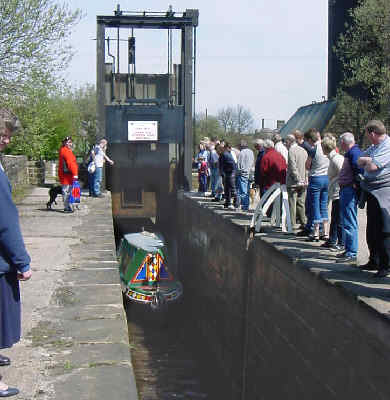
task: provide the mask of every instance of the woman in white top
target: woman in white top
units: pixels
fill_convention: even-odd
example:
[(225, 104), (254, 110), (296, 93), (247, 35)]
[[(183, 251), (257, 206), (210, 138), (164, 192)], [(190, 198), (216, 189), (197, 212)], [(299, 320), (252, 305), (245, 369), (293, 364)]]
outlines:
[(332, 201), (331, 221), (329, 231), (329, 239), (321, 245), (323, 247), (338, 251), (341, 250), (344, 245), (344, 238), (343, 229), (341, 223), (341, 213), (339, 201), (339, 193), (340, 189), (339, 184), (339, 174), (345, 158), (336, 151), (336, 138), (331, 134), (325, 134), (321, 144), (324, 153), (330, 160), (328, 171), (328, 177), (329, 181), (328, 190), (328, 202)]
[(323, 239), (328, 240), (328, 222), (328, 172), (329, 160), (323, 153), (320, 134), (317, 130), (313, 128), (304, 133), (305, 140), (314, 148), (309, 154), (306, 167), (309, 171), (309, 182), (307, 190), (308, 220), (306, 227), (306, 230), (311, 232), (307, 240), (308, 241), (314, 241), (318, 242), (320, 240), (319, 233), (319, 229), (321, 222), (323, 225)]

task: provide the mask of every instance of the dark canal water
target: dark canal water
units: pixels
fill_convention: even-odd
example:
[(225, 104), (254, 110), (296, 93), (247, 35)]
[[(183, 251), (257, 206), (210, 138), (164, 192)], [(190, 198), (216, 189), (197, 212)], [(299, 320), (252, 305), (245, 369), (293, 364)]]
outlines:
[(191, 399), (220, 399), (215, 381), (216, 371), (211, 362), (207, 363), (205, 352), (200, 339), (196, 332), (191, 316), (190, 308), (184, 298), (182, 302), (171, 307), (165, 314), (161, 315), (142, 305), (127, 303), (126, 311), (128, 319), (129, 337), (133, 363), (140, 400)]
[[(196, 321), (199, 316), (196, 300), (187, 293), (184, 285), (184, 294), (178, 302), (169, 305), (164, 312), (154, 312), (149, 306), (133, 303), (128, 300), (124, 300), (127, 317), (132, 360), (140, 400), (168, 400), (183, 399), (188, 400), (219, 399), (228, 399), (224, 396), (221, 397), (223, 385), (218, 373), (218, 369), (213, 361), (209, 356), (205, 342), (198, 333)], [(171, 230), (171, 235), (164, 235), (169, 255), (169, 268), (175, 277), (183, 282), (180, 276), (180, 272), (175, 235)], [(140, 231), (132, 226), (121, 225), (116, 231), (118, 240), (124, 232)], [(153, 231), (153, 226), (145, 226), (146, 230)]]

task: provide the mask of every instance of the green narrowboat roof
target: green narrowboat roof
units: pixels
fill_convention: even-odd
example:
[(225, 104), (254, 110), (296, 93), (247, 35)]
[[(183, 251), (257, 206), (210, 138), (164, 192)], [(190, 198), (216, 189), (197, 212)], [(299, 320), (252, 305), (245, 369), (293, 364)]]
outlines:
[(132, 246), (136, 248), (146, 250), (144, 251), (153, 253), (164, 247), (164, 243), (162, 239), (157, 235), (152, 233), (146, 232), (140, 232), (138, 233), (133, 233), (124, 235), (125, 240)]

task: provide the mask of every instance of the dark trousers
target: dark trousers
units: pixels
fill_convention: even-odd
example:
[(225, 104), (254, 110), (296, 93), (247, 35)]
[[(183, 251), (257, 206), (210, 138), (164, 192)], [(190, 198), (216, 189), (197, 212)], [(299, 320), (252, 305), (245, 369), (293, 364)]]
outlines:
[(198, 191), (201, 192), (206, 192), (207, 190), (207, 176), (204, 174), (199, 174), (198, 177), (199, 183), (199, 187)]
[(388, 242), (388, 234), (383, 233), (383, 219), (381, 210), (377, 199), (371, 194), (367, 192), (367, 216), (366, 235), (366, 239), (369, 250), (371, 262), (379, 266), (379, 268), (388, 268), (389, 264), (389, 249), (386, 250), (385, 242)]
[(225, 173), (224, 178), (224, 182), (225, 202), (225, 206), (229, 206), (231, 203), (231, 199), (233, 198), (235, 203), (236, 201), (236, 177), (235, 172), (230, 172), (232, 173)]
[(339, 199), (337, 199), (332, 201), (331, 221), (330, 225), (329, 236), (329, 240), (332, 244), (336, 244), (344, 246), (344, 241), (345, 241), (343, 233), (343, 228), (341, 224), (340, 211), (340, 204)]

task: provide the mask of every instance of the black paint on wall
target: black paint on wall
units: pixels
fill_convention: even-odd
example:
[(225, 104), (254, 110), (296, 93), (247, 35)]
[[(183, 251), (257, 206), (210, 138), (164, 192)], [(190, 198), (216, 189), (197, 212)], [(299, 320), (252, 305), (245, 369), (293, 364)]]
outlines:
[(359, 0), (328, 0), (328, 79), (328, 99), (335, 98), (340, 83), (343, 79), (342, 66), (333, 51), (333, 47), (335, 46), (341, 33), (345, 32), (346, 25), (352, 22), (349, 14), (349, 10), (357, 6)]

